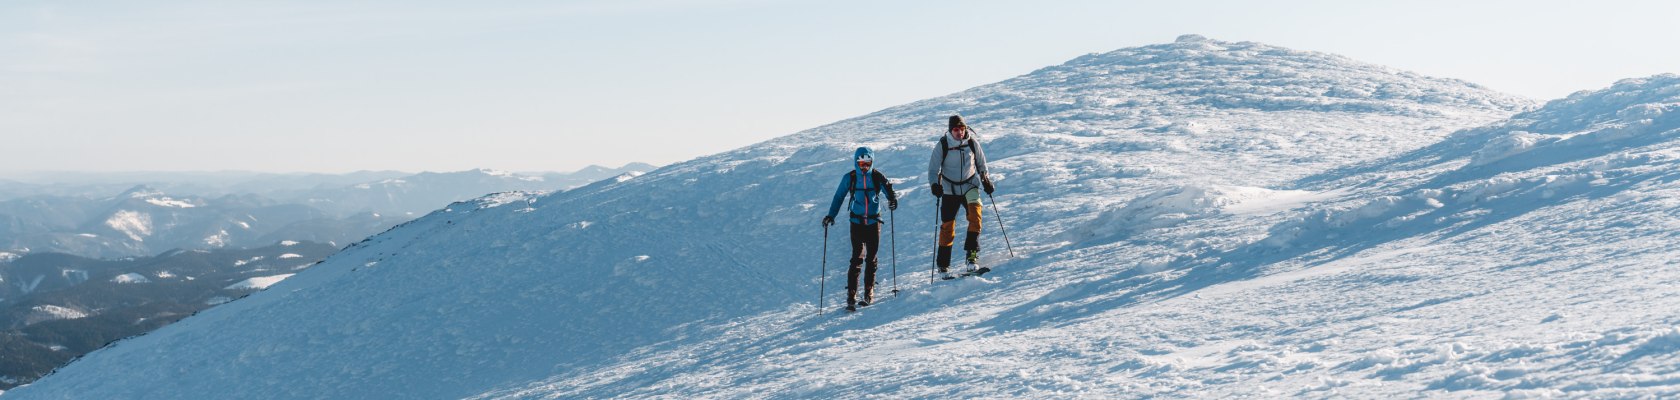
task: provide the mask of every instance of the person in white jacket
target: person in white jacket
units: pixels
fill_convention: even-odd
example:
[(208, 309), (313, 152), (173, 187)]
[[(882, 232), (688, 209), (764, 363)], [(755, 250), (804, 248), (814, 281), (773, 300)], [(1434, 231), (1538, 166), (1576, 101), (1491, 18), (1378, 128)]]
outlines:
[(988, 272), (989, 268), (979, 266), (979, 236), (982, 226), (981, 190), (990, 195), (995, 189), (987, 174), (986, 161), (981, 145), (972, 135), (962, 118), (954, 115), (949, 118), (947, 130), (937, 143), (929, 162), (928, 175), (934, 195), (938, 198), (940, 218), (939, 239), (936, 257), (938, 270), (948, 279), (956, 277), (949, 269), (952, 248), (955, 240), (955, 217), (959, 210), (966, 210), (967, 233), (964, 245), (969, 272), (976, 275)]

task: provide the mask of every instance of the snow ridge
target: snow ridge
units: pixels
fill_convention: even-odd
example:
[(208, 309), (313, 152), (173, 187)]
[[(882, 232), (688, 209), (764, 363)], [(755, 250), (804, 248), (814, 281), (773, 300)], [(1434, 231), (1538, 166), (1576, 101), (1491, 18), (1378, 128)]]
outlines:
[[(1633, 80), (1531, 109), (1528, 102), (1461, 82), (1423, 77), (1335, 56), (1186, 36), (1177, 42), (1091, 55), (996, 84), (898, 107), (625, 179), (531, 197), (501, 194), (452, 206), (375, 236), (261, 292), (100, 351), (7, 396), (50, 398), (146, 393), (151, 396), (584, 398), (593, 397), (1008, 397), (1012, 398), (1501, 396), (1662, 397), (1680, 395), (1675, 308), (1673, 232), (1680, 231), (1679, 141), (1671, 111), (1680, 82), (1674, 75)], [(898, 284), (904, 291), (856, 314), (815, 317), (817, 286), (837, 287), (838, 267), (822, 282), (816, 275), (823, 242), (816, 214), (859, 144), (877, 149), (877, 164), (904, 193), (893, 224), (900, 251)], [(1018, 258), (1009, 259), (990, 224), (982, 247), (994, 276), (928, 284), (932, 205), (921, 170), (944, 116), (960, 111), (977, 125), (1000, 187), (994, 210), (1006, 214)]]

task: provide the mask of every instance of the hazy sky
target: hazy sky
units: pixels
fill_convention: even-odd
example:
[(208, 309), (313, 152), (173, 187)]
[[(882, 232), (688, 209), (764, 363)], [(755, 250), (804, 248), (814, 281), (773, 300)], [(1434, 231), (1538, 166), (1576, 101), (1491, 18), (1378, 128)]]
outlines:
[(1302, 50), (1323, 51), (1431, 75), (1463, 79), (1540, 100), (1607, 86), (1618, 79), (1680, 71), (1680, 2), (1666, 1), (748, 1), (598, 0), (462, 2), (430, 1), (7, 1), (0, 6), (0, 173), (30, 170), (233, 170), (339, 172), (355, 170), (456, 170), (483, 167), (520, 171), (557, 170), (640, 161), (664, 164), (722, 151), (869, 112), (1009, 78), (1083, 54), (1172, 41), (1179, 34), (1198, 33), (1218, 40), (1263, 42)]

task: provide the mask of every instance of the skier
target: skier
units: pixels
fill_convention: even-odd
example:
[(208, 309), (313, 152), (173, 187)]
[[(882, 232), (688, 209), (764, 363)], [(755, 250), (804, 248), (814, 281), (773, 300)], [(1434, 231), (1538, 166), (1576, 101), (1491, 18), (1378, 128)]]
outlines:
[(987, 174), (986, 161), (980, 143), (972, 138), (970, 130), (960, 116), (954, 115), (948, 119), (948, 130), (939, 140), (929, 162), (928, 175), (933, 194), (938, 198), (940, 206), (939, 245), (936, 256), (938, 270), (947, 280), (957, 277), (949, 268), (952, 248), (955, 238), (955, 218), (958, 210), (966, 210), (967, 230), (964, 248), (966, 252), (967, 274), (979, 275), (991, 271), (986, 267), (979, 267), (979, 237), (982, 220), (981, 189), (988, 195), (995, 189)]
[[(844, 198), (850, 197), (850, 232), (852, 255), (847, 275), (847, 311), (856, 311), (856, 306), (867, 306), (872, 302), (882, 219), (880, 213), (880, 194), (885, 191), (888, 210), (897, 210), (897, 197), (886, 177), (873, 167), (873, 151), (866, 147), (859, 147), (854, 153), (854, 170), (845, 174), (835, 192), (829, 212), (821, 221), (824, 226), (833, 225)], [(857, 290), (860, 271), (863, 276), (863, 300), (857, 301)]]

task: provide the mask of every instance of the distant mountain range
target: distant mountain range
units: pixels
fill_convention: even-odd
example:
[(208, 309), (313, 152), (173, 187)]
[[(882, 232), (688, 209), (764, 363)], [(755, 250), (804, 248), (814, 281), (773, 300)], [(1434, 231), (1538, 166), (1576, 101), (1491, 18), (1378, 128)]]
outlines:
[[(339, 174), (309, 173), (273, 173), (238, 171), (205, 172), (0, 172), (0, 200), (40, 196), (66, 196), (99, 197), (108, 196), (142, 184), (171, 194), (216, 197), (233, 194), (256, 194), (275, 199), (288, 200), (303, 197), (313, 191), (334, 189), (363, 184), (410, 177), (416, 173), (397, 171), (361, 171)], [(617, 168), (592, 165), (572, 172), (520, 172), (512, 174), (527, 177), (538, 177), (555, 186), (547, 190), (564, 190), (633, 171), (648, 172), (657, 167), (644, 163), (630, 163)], [(476, 171), (502, 172), (481, 169)]]
[(0, 263), (0, 355), (0, 390), (34, 380), (58, 366), (114, 340), (145, 333), (215, 305), (225, 303), (264, 288), (309, 267), (338, 249), (334, 246), (320, 243), (287, 241), (249, 250), (180, 250), (152, 257), (101, 260), (56, 253), (37, 253)]
[[(483, 169), (456, 172), (401, 175), (388, 172), (361, 172), (343, 175), (219, 173), (120, 174), (106, 178), (80, 173), (34, 175), (30, 179), (63, 178), (61, 183), (0, 182), (0, 259), (35, 252), (58, 252), (98, 258), (145, 256), (172, 249), (248, 248), (286, 240), (341, 244), (360, 239), (454, 202), (497, 192), (566, 190), (622, 174), (639, 174), (655, 168), (649, 164), (634, 163), (618, 168), (592, 167), (570, 173), (521, 174)], [(113, 192), (93, 193), (126, 184)]]
[(484, 169), (444, 173), (423, 172), (418, 174), (345, 186), (309, 190), (291, 198), (339, 216), (368, 212), (408, 215), (412, 218), (439, 208), (452, 202), (470, 199), (484, 194), (506, 191), (542, 191), (565, 190), (628, 173), (641, 174), (657, 168), (649, 164), (633, 163), (620, 168), (609, 168), (594, 166), (570, 173), (521, 174)]

